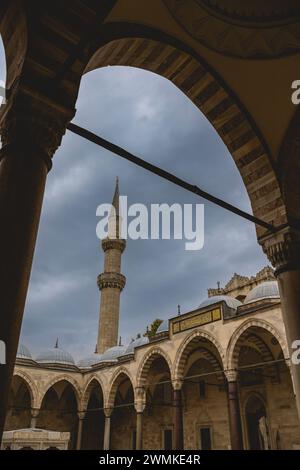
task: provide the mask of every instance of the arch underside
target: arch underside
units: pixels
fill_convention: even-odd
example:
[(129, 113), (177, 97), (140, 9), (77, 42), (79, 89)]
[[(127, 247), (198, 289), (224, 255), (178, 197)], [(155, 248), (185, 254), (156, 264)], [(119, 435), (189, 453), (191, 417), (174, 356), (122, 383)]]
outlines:
[[(101, 47), (94, 55), (87, 66), (85, 72), (108, 66), (130, 66), (145, 69), (163, 76), (175, 84), (197, 106), (210, 122), (224, 142), (233, 158), (245, 184), (251, 203), (254, 215), (276, 226), (286, 223), (286, 213), (282, 198), (281, 192), (271, 158), (265, 145), (250, 117), (232, 93), (228, 91), (219, 78), (216, 78), (208, 68), (200, 59), (174, 47), (151, 39), (137, 38), (125, 38), (114, 40)], [(258, 237), (264, 233), (264, 229), (256, 226)]]

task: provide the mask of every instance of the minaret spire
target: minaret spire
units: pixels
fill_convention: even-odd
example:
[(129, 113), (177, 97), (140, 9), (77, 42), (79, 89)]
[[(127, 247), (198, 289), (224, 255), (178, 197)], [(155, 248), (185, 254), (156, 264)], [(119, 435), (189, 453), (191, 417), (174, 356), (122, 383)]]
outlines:
[(120, 304), (120, 294), (126, 283), (126, 278), (121, 273), (121, 257), (126, 245), (126, 241), (120, 238), (121, 228), (121, 219), (119, 203), (119, 180), (117, 176), (112, 203), (114, 210), (112, 210), (109, 219), (109, 235), (106, 239), (102, 240), (102, 248), (105, 254), (104, 261), (104, 272), (98, 276), (97, 282), (101, 295), (100, 311), (98, 335), (97, 350), (99, 354), (103, 353), (108, 348), (118, 345), (119, 314)]

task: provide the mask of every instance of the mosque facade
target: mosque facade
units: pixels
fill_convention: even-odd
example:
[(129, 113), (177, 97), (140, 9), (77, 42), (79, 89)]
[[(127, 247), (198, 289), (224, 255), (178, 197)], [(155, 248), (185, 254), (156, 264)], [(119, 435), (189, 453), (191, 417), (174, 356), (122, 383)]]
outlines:
[(117, 182), (112, 206), (116, 209), (116, 236), (102, 241), (105, 258), (103, 273), (98, 276), (98, 286), (101, 293), (98, 342), (95, 353), (76, 362), (71, 355), (56, 343), (54, 348), (44, 351), (34, 357), (26, 346), (20, 344), (16, 361), (2, 445), (3, 449), (33, 448), (106, 449), (296, 449), (300, 449), (300, 424), (297, 412), (291, 367), (278, 287), (272, 268), (267, 266), (250, 278), (235, 273), (226, 286), (208, 290), (208, 296), (192, 311), (177, 314), (163, 321), (151, 335), (140, 336), (127, 345), (118, 344), (120, 295), (127, 281), (121, 271), (121, 260), (126, 244), (119, 236), (121, 220), (118, 203), (119, 191)]

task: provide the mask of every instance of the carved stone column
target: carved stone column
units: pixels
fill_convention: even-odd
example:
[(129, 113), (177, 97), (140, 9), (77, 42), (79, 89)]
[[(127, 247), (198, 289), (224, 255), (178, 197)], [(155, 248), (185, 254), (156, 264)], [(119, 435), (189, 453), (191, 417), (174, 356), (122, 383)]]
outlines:
[(180, 381), (173, 381), (173, 399), (174, 421), (174, 450), (184, 450), (184, 440), (183, 421), (183, 417), (182, 394), (182, 387), (183, 383)]
[(1, 441), (10, 386), (16, 355), (24, 308), (38, 228), (47, 174), (51, 167), (52, 156), (60, 144), (67, 125), (74, 114), (58, 108), (50, 107), (49, 101), (37, 101), (31, 94), (12, 94), (7, 103), (1, 108), (0, 127), (2, 146), (0, 153), (0, 305), (0, 339), (6, 343), (6, 365), (0, 365), (0, 439)]
[(103, 450), (109, 450), (110, 448), (110, 437), (111, 419), (111, 415), (113, 411), (113, 408), (105, 408), (104, 411), (105, 419), (104, 438), (103, 446)]
[(300, 365), (293, 361), (293, 354), (298, 346), (296, 342), (300, 340), (300, 231), (287, 227), (276, 234), (268, 237), (262, 238), (259, 241), (262, 246), (264, 251), (274, 267), (279, 286), (283, 318), (285, 326), (290, 355), (294, 389), (296, 396), (296, 401), (298, 412), (300, 418)]
[(36, 428), (37, 420), (37, 419), (39, 415), (40, 409), (34, 408), (32, 408), (31, 411), (31, 422), (30, 427), (32, 428)]
[(136, 416), (136, 450), (142, 450), (143, 448), (143, 413), (145, 409), (146, 403), (146, 393), (144, 388), (142, 387), (138, 387), (135, 391), (135, 407), (137, 415)]
[(81, 448), (82, 443), (82, 439), (83, 425), (86, 414), (86, 412), (82, 411), (80, 411), (76, 414), (78, 414), (78, 428), (77, 437), (76, 450), (80, 450)]
[(227, 387), (228, 393), (229, 417), (231, 444), (231, 450), (243, 450), (243, 440), (240, 410), (238, 391), (237, 376), (237, 372), (233, 370), (225, 372), (227, 380), (228, 388)]

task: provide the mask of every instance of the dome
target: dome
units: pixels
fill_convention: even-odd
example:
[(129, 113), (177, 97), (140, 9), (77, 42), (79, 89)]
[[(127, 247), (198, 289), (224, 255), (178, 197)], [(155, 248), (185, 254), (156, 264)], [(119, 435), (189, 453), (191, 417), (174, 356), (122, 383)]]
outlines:
[(17, 352), (17, 358), (24, 359), (31, 359), (32, 361), (32, 356), (28, 348), (24, 345), (23, 344), (19, 344)]
[(87, 368), (91, 367), (96, 364), (100, 362), (103, 356), (102, 354), (97, 354), (95, 353), (82, 359), (78, 361), (78, 367), (83, 368)]
[(279, 292), (278, 285), (276, 280), (272, 281), (267, 281), (263, 282), (252, 289), (248, 294), (245, 299), (244, 303), (246, 304), (267, 298), (278, 298), (280, 297)]
[(124, 355), (127, 348), (126, 346), (115, 346), (108, 349), (102, 354), (101, 363), (105, 362), (116, 361), (117, 361), (118, 357)]
[(167, 320), (169, 319), (165, 320), (161, 323), (156, 332), (156, 334), (158, 334), (164, 332), (168, 332), (169, 330), (169, 320)]
[(127, 348), (124, 354), (125, 355), (133, 354), (136, 347), (149, 343), (149, 340), (147, 336), (143, 336), (139, 338), (138, 338), (130, 343), (127, 347)]
[(232, 309), (237, 310), (238, 307), (242, 305), (242, 303), (238, 300), (233, 297), (232, 297), (225, 295), (217, 295), (208, 298), (201, 302), (201, 303), (198, 308), (203, 308), (207, 306), (212, 305), (219, 302), (224, 301), (228, 307)]
[(49, 363), (53, 364), (52, 363), (68, 365), (75, 365), (75, 362), (72, 356), (67, 352), (57, 347), (54, 348), (46, 350), (41, 353), (36, 357), (36, 361), (39, 363), (45, 363), (43, 364)]

